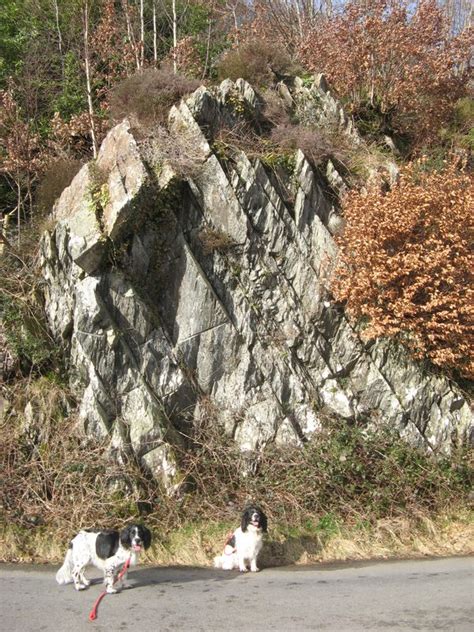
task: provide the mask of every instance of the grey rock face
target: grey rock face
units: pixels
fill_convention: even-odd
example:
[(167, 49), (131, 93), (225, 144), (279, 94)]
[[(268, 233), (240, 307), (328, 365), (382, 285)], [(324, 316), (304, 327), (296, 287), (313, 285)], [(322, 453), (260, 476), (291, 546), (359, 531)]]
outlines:
[[(129, 450), (172, 492), (180, 480), (173, 450), (180, 442), (180, 432), (202, 413), (203, 395), (213, 400), (226, 431), (245, 450), (259, 450), (269, 443), (299, 444), (318, 432), (322, 417), (329, 413), (374, 424), (387, 424), (418, 445), (449, 451), (454, 436), (464, 438), (472, 424), (472, 415), (461, 393), (448, 380), (428, 374), (400, 350), (382, 341), (366, 345), (341, 311), (330, 302), (325, 284), (338, 252), (333, 236), (341, 219), (327, 194), (328, 182), (337, 193), (345, 184), (332, 163), (323, 178), (298, 151), (291, 180), (293, 203), (288, 203), (270, 169), (238, 150), (223, 164), (212, 143), (212, 128), (237, 117), (229, 104), (230, 95), (251, 111), (259, 107), (258, 98), (248, 83), (226, 81), (216, 90), (200, 89), (170, 113), (170, 125), (199, 146), (202, 165), (197, 176), (180, 181), (166, 164), (157, 176), (143, 161), (126, 121), (114, 128), (103, 143), (96, 167), (85, 166), (63, 193), (54, 210), (57, 226), (43, 237), (42, 250), (46, 308), (51, 330), (66, 351), (72, 385), (80, 396), (80, 414), (85, 432), (110, 439), (110, 456), (119, 459)], [(323, 115), (336, 117), (348, 134), (356, 134), (320, 79), (313, 90), (316, 94), (310, 114), (311, 89), (304, 94), (304, 112), (316, 118), (324, 101)], [(102, 174), (100, 208), (94, 207), (94, 183), (90, 175), (97, 166)], [(208, 242), (211, 231), (227, 239), (210, 247)], [(305, 88), (299, 84), (293, 97), (284, 91), (285, 99), (300, 99)]]

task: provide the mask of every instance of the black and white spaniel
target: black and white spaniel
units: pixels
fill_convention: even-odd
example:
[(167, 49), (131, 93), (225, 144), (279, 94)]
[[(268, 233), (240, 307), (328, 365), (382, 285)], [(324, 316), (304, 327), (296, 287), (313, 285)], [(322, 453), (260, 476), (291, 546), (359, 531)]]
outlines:
[(250, 570), (256, 572), (259, 570), (257, 566), (257, 557), (263, 545), (263, 534), (267, 532), (267, 518), (260, 508), (252, 505), (246, 508), (242, 515), (241, 522), (241, 526), (237, 528), (227, 541), (222, 555), (215, 557), (214, 562), (214, 567), (226, 570), (230, 570), (238, 568), (242, 573), (248, 571), (247, 564), (250, 564)]
[[(142, 551), (148, 549), (151, 543), (151, 533), (144, 525), (132, 524), (120, 532), (115, 530), (96, 531), (92, 530), (81, 530), (71, 541), (63, 564), (56, 574), (56, 581), (61, 585), (73, 582), (76, 590), (82, 590), (90, 586), (90, 581), (86, 578), (84, 573), (86, 566), (93, 565), (103, 571), (107, 594), (119, 592), (114, 584), (121, 567), (129, 560), (130, 566), (137, 564)], [(126, 572), (121, 580), (125, 583), (126, 577)]]

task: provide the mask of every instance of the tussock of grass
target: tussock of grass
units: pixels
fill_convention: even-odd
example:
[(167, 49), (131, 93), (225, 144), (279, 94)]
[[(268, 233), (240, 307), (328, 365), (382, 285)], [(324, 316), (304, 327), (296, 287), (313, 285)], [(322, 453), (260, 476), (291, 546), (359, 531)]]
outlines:
[(359, 560), (375, 558), (390, 558), (457, 555), (474, 553), (474, 523), (472, 513), (464, 512), (455, 516), (435, 516), (421, 515), (415, 519), (404, 518), (379, 520), (372, 528), (363, 529), (343, 527), (340, 534), (331, 538), (319, 556), (317, 561), (350, 560)]

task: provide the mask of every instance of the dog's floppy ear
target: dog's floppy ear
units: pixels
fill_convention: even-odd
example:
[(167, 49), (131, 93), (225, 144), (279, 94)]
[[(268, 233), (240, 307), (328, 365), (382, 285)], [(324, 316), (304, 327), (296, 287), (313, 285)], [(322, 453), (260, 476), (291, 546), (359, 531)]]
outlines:
[(152, 536), (150, 530), (146, 527), (142, 525), (141, 528), (142, 533), (140, 534), (143, 540), (145, 550), (146, 550), (150, 547), (152, 539)]
[(248, 509), (245, 509), (242, 515), (241, 522), (241, 528), (242, 532), (246, 532), (249, 524), (251, 521), (251, 515), (252, 511), (251, 508), (246, 508)]
[(261, 511), (260, 512), (260, 522), (263, 532), (265, 532), (266, 533), (268, 529), (268, 523), (266, 515)]
[(131, 527), (129, 526), (125, 528), (120, 532), (120, 542), (123, 547), (127, 549), (131, 548)]

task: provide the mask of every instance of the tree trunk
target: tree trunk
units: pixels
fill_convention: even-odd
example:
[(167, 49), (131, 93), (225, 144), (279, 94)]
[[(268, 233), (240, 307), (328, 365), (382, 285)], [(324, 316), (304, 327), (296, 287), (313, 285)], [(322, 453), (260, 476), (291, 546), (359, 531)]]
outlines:
[(153, 0), (153, 56), (155, 67), (157, 64), (157, 36), (156, 15), (156, 5), (155, 0)]
[(145, 38), (144, 17), (144, 0), (140, 0), (140, 67), (143, 68), (144, 64), (145, 47), (145, 43), (144, 38)]
[(64, 72), (64, 58), (62, 44), (62, 35), (60, 27), (59, 18), (59, 12), (58, 1), (54, 0), (54, 4), (56, 24), (56, 28), (58, 36), (58, 45), (60, 56), (61, 61), (62, 79), (64, 80), (65, 77)]
[(172, 0), (172, 19), (173, 41), (173, 69), (175, 74), (177, 74), (177, 57), (176, 52), (177, 54), (177, 17), (176, 4), (176, 0)]
[(127, 0), (122, 0), (122, 5), (126, 21), (127, 31), (128, 38), (134, 52), (136, 66), (138, 71), (140, 68), (140, 59), (136, 42), (131, 23)]
[(212, 20), (213, 19), (209, 18), (208, 25), (208, 31), (206, 47), (206, 55), (205, 62), (202, 75), (202, 79), (204, 79), (206, 75), (209, 62), (210, 50), (210, 45), (212, 29)]
[(14, 209), (8, 213), (4, 213), (1, 224), (0, 237), (0, 255), (4, 254), (5, 246), (11, 250), (13, 247), (7, 237), (9, 224), (11, 218), (11, 214), (17, 209)]
[(17, 241), (18, 247), (20, 247), (21, 235), (21, 207), (22, 203), (21, 192), (20, 175), (18, 172), (17, 177), (17, 183), (16, 181), (17, 187)]
[(93, 155), (94, 159), (97, 157), (97, 146), (95, 128), (93, 103), (92, 99), (91, 78), (90, 66), (89, 47), (89, 9), (88, 0), (85, 0), (84, 5), (83, 20), (84, 18), (84, 47), (85, 65), (86, 85), (91, 135)]

